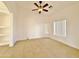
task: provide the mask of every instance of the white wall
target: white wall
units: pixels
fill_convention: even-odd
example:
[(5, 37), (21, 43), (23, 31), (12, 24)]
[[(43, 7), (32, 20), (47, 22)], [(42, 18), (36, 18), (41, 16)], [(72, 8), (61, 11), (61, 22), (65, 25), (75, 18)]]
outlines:
[[(13, 31), (14, 35), (14, 39), (15, 41), (27, 39), (34, 38), (42, 37), (46, 37), (50, 34), (48, 32), (49, 30), (48, 29), (49, 25), (49, 21), (47, 16), (49, 16), (44, 13), (45, 14), (38, 14), (38, 12), (34, 12), (32, 11), (32, 7), (34, 7), (34, 5), (32, 6), (31, 4), (35, 3), (33, 2), (15, 2), (11, 1), (13, 2), (5, 2), (5, 3), (11, 12), (13, 12), (13, 16), (14, 20), (13, 18), (14, 28), (13, 26), (14, 30), (13, 29), (14, 33)], [(27, 5), (29, 6), (26, 6)]]
[[(5, 2), (8, 7), (10, 11), (14, 13), (14, 39), (16, 42), (17, 40), (24, 40), (24, 39), (28, 39), (28, 38), (37, 38), (43, 36), (44, 38), (45, 36), (50, 36), (52, 38), (58, 41), (65, 43), (76, 48), (79, 48), (79, 31), (78, 31), (79, 30), (79, 26), (78, 25), (79, 25), (79, 16), (78, 15), (79, 15), (79, 3), (76, 4), (76, 3), (75, 4), (72, 3), (71, 5), (69, 1), (69, 4), (67, 4), (65, 3), (67, 6), (64, 5), (64, 6), (63, 5), (64, 3), (63, 4), (59, 4), (58, 5), (56, 4), (56, 6), (54, 5), (53, 9), (52, 9), (51, 13), (49, 12), (49, 14), (48, 13), (44, 13), (41, 15), (36, 12), (32, 12), (31, 10), (32, 10), (32, 8), (34, 8), (34, 5), (32, 5), (33, 4), (33, 2), (14, 2), (12, 1), (12, 2)], [(66, 38), (57, 37), (53, 35), (53, 20), (67, 19), (67, 27), (69, 27), (67, 28), (68, 31), (67, 31), (67, 37)], [(62, 8), (62, 6), (63, 6), (63, 9), (60, 9), (59, 6)], [(57, 9), (54, 8), (57, 7)], [(45, 25), (45, 24), (48, 24), (48, 25)], [(53, 14), (52, 12), (54, 12)], [(43, 25), (45, 25), (45, 27)], [(46, 28), (46, 26), (48, 27)], [(57, 10), (59, 10), (57, 11)], [(59, 3), (59, 2), (58, 3)], [(62, 2), (61, 2), (62, 3)], [(49, 10), (50, 11), (50, 10)], [(55, 12), (54, 12), (55, 11)]]
[[(56, 40), (67, 44), (73, 47), (78, 48), (79, 48), (79, 4), (76, 4), (71, 6), (67, 8), (66, 8), (55, 14), (54, 13), (52, 18), (51, 25), (51, 29), (52, 33), (51, 33), (51, 37)], [(63, 20), (61, 19), (66, 19), (67, 21), (67, 37), (65, 38), (55, 36), (52, 34), (53, 32), (53, 27), (52, 29), (53, 25), (53, 20)]]

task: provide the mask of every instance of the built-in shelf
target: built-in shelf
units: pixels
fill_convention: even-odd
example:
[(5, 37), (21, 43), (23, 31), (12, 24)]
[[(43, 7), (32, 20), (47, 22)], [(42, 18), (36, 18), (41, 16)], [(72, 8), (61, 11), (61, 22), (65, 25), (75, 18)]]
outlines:
[(8, 28), (8, 26), (0, 26), (0, 28)]
[(0, 34), (0, 36), (7, 36), (9, 34)]
[(9, 41), (1, 41), (0, 44), (0, 46), (7, 45), (9, 44)]
[(0, 46), (5, 45), (9, 44), (7, 45), (12, 46), (13, 44), (13, 39), (12, 41), (13, 35), (12, 36), (13, 33), (13, 17), (12, 12), (11, 14), (9, 10), (3, 2), (0, 2)]
[(11, 17), (11, 15), (3, 13), (0, 13), (0, 46), (3, 45), (10, 44), (11, 37), (10, 39), (11, 35), (10, 31), (11, 33), (11, 22), (10, 24), (11, 20), (10, 15)]

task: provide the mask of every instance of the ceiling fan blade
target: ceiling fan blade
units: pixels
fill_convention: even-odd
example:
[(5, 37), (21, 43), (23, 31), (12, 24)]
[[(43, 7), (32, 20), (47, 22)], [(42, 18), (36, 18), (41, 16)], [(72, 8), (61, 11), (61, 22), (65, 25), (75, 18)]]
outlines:
[(31, 11), (35, 11), (39, 9), (34, 9)]
[(39, 1), (40, 5), (42, 2), (43, 1)]
[(52, 8), (54, 6), (50, 5), (49, 8)]
[(44, 9), (47, 5), (48, 6), (47, 2), (43, 7)]
[(39, 14), (41, 14), (41, 11), (39, 11)]
[(43, 11), (48, 12), (48, 10), (44, 9), (43, 10)]
[(37, 3), (34, 3), (35, 6), (39, 7)]

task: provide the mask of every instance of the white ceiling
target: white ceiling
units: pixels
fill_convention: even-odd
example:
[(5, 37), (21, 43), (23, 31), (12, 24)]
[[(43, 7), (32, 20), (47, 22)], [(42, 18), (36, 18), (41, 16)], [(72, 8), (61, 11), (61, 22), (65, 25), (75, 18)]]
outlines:
[[(49, 13), (54, 13), (64, 9), (65, 8), (66, 8), (74, 4), (75, 4), (79, 3), (78, 1), (71, 1), (73, 2), (69, 1), (68, 2), (66, 1), (43, 1), (42, 5), (43, 4), (48, 3), (49, 5), (53, 5), (53, 8), (49, 9)], [(19, 7), (16, 9), (24, 9), (30, 13), (33, 8), (36, 8), (34, 4), (32, 3), (36, 2), (39, 3), (36, 1), (6, 1), (4, 2), (8, 7), (9, 5), (15, 7)], [(47, 7), (46, 9), (48, 9)], [(13, 9), (13, 8), (12, 7), (12, 9)]]

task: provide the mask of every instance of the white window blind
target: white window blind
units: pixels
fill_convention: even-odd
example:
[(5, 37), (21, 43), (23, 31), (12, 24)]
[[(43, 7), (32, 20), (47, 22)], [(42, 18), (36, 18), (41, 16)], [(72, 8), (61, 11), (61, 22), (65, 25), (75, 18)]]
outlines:
[(54, 23), (54, 35), (58, 36), (62, 36), (65, 37), (66, 35), (66, 20), (55, 20)]

